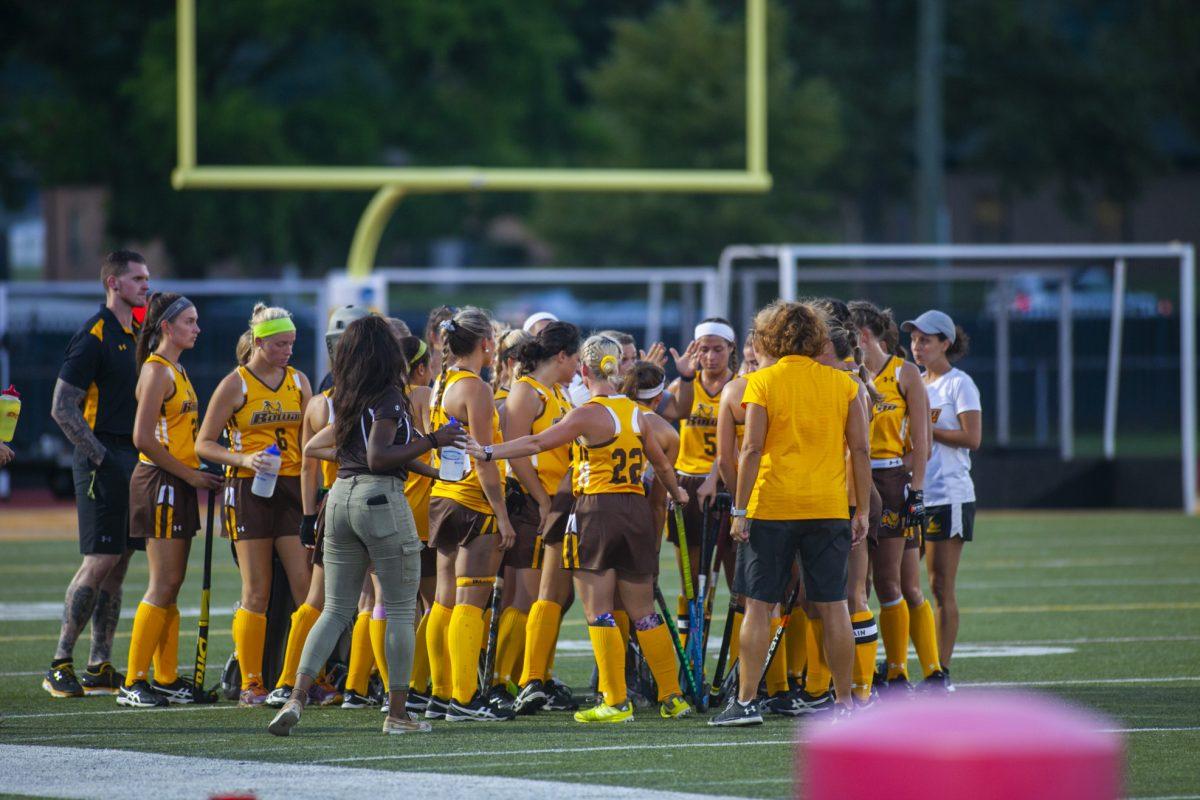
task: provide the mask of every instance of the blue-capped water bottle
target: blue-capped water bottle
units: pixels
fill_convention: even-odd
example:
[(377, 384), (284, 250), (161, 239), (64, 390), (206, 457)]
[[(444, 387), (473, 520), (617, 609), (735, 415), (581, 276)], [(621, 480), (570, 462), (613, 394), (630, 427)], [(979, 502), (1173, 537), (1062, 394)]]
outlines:
[(278, 474), (281, 467), (281, 451), (273, 444), (264, 451), (270, 461), (268, 465), (255, 473), (251, 488), (252, 494), (265, 498), (271, 498), (275, 490)]
[[(464, 448), (451, 445), (446, 445), (439, 450), (439, 480), (451, 482), (456, 482), (462, 479), (469, 467), (467, 455)], [(452, 425), (460, 425), (459, 421), (451, 416), (449, 420)]]

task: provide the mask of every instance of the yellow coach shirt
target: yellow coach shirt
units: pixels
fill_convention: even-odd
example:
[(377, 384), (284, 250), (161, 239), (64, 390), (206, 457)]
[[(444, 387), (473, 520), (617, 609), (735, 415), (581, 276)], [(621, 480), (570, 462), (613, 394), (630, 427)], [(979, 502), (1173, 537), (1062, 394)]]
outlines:
[(850, 402), (857, 396), (857, 385), (847, 373), (824, 366), (805, 356), (785, 356), (775, 364), (748, 375), (743, 405), (754, 404), (767, 409), (768, 424), (759, 470), (746, 513), (750, 519), (784, 520), (815, 519), (847, 519), (849, 515), (846, 490), (845, 425)]

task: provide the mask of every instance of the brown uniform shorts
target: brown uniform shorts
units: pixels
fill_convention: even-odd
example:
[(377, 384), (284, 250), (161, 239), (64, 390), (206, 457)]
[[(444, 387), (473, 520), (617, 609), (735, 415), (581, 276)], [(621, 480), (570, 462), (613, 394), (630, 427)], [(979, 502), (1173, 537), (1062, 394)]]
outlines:
[(196, 489), (181, 479), (157, 467), (139, 462), (133, 471), (129, 487), (130, 538), (147, 538), (178, 539), (193, 538), (200, 530), (200, 517)]
[(570, 471), (559, 486), (551, 501), (550, 511), (541, 532), (543, 545), (557, 545), (563, 542), (567, 529), (567, 524), (575, 504), (576, 499), (572, 491), (570, 480)]
[[(904, 530), (900, 524), (905, 498), (905, 487), (911, 482), (911, 474), (904, 466), (872, 469), (873, 485), (878, 492), (882, 505), (878, 524), (870, 527), (869, 536), (874, 544), (880, 539), (899, 538), (904, 536)], [(920, 544), (916, 536), (906, 540), (905, 549), (916, 549)]]
[(466, 507), (451, 499), (442, 497), (434, 497), (430, 499), (429, 514), (429, 535), (428, 546), (440, 552), (452, 552), (456, 549), (467, 545), (479, 536), (498, 534), (496, 517), (491, 514), (485, 514)]
[[(701, 547), (703, 534), (704, 516), (703, 506), (696, 493), (707, 477), (676, 473), (676, 480), (683, 489), (688, 492), (689, 500), (683, 509), (685, 532), (689, 548), (696, 549)], [(725, 555), (733, 549), (733, 542), (731, 536), (731, 520), (728, 513), (719, 514), (714, 505), (710, 505), (708, 514), (710, 526), (717, 524), (720, 515), (720, 527), (717, 533), (716, 543), (718, 556), (723, 560)], [(667, 525), (667, 541), (678, 548), (678, 538), (672, 524)], [(723, 484), (718, 483), (718, 492), (726, 491)]]
[(629, 493), (580, 495), (576, 500), (574, 515), (578, 531), (578, 567), (590, 570), (604, 570), (613, 569), (628, 575), (653, 576), (657, 568), (657, 536), (652, 526), (649, 504), (644, 495)]
[(509, 513), (509, 518), (516, 534), (515, 545), (505, 553), (503, 562), (505, 566), (521, 569), (539, 566), (542, 541), (539, 529), (541, 521), (537, 504), (531, 496), (523, 495), (523, 502), (518, 510)]
[(263, 498), (253, 494), (251, 490), (253, 477), (226, 479), (222, 515), (223, 535), (234, 540), (270, 539), (299, 535), (299, 529), (302, 519), (302, 509), (300, 491), (300, 480), (298, 476), (278, 476), (273, 497)]
[(437, 576), (437, 551), (426, 543), (423, 543), (424, 546), (420, 552), (420, 578), (424, 579)]

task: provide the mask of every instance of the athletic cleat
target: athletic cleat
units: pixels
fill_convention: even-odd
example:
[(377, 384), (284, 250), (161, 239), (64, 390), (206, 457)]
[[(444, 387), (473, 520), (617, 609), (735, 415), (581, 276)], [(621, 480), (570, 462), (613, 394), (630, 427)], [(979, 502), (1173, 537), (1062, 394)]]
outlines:
[(546, 705), (550, 697), (543, 682), (538, 679), (532, 679), (520, 689), (513, 706), (514, 711), (520, 715), (527, 715), (532, 714)]
[(855, 711), (867, 711), (877, 709), (879, 705), (877, 693), (871, 692), (865, 700), (855, 696), (853, 700)]
[(685, 717), (693, 714), (693, 708), (680, 694), (675, 694), (662, 701), (659, 707), (660, 716), (665, 719), (672, 719)]
[(190, 679), (179, 677), (170, 684), (161, 684), (156, 681), (151, 682), (151, 688), (158, 694), (166, 698), (170, 704), (190, 704), (195, 701), (194, 684)]
[(714, 717), (708, 721), (708, 725), (713, 726), (736, 727), (758, 725), (763, 724), (763, 717), (759, 709), (757, 701), (753, 700), (743, 704), (735, 696), (730, 698), (724, 709)]
[(249, 687), (242, 690), (239, 696), (239, 707), (256, 707), (264, 704), (269, 695), (268, 691), (261, 684), (254, 684)]
[(445, 720), (450, 702), (432, 695), (431, 695), (424, 715), (427, 720)]
[(164, 707), (169, 705), (168, 699), (154, 691), (146, 680), (141, 680), (128, 687), (121, 685), (116, 700), (117, 704), (132, 708), (149, 708)]
[(513, 708), (515, 702), (513, 697), (503, 685), (492, 686), (485, 698), (485, 702), (495, 708), (515, 712)]
[(309, 689), (309, 702), (318, 706), (329, 706), (340, 705), (343, 701), (343, 694), (327, 679), (316, 681)]
[(411, 733), (426, 733), (432, 731), (432, 726), (429, 722), (419, 719), (409, 712), (404, 718), (396, 718), (389, 716), (385, 719), (382, 729), (384, 734), (393, 735)]
[(288, 736), (292, 728), (299, 722), (302, 712), (302, 707), (298, 701), (290, 699), (267, 726), (268, 732), (276, 736)]
[(543, 708), (548, 711), (575, 711), (579, 709), (579, 704), (575, 699), (569, 686), (555, 679), (551, 678), (545, 682), (545, 688), (548, 698)]
[(85, 696), (84, 690), (76, 676), (73, 667), (69, 661), (58, 666), (53, 666), (45, 673), (42, 683), (42, 688), (54, 697), (60, 698)]
[(628, 722), (633, 720), (633, 705), (628, 700), (617, 706), (611, 706), (603, 702), (599, 703), (592, 708), (578, 711), (573, 715), (576, 722), (606, 724)]
[(800, 690), (793, 698), (793, 702), (797, 707), (802, 709), (799, 713), (804, 714), (818, 713), (830, 710), (835, 704), (833, 693), (829, 691), (822, 695), (818, 696), (810, 695), (804, 690)]
[(386, 715), (390, 713), (390, 694), (386, 695), (380, 706), (380, 710), (382, 714)]
[(263, 704), (272, 708), (282, 708), (291, 697), (293, 690), (293, 686), (285, 685), (276, 688), (269, 693)]
[(942, 670), (936, 670), (927, 677), (918, 685), (917, 690), (922, 693), (943, 694), (948, 692), (949, 678), (947, 674)]
[(103, 662), (94, 669), (89, 665), (78, 678), (79, 683), (85, 695), (89, 696), (100, 695), (117, 695), (125, 680), (125, 676), (116, 671), (110, 662)]
[(779, 692), (760, 702), (760, 712), (766, 714), (773, 714), (791, 717), (796, 717), (809, 713), (807, 704), (799, 699), (799, 695), (787, 692)]
[(430, 704), (431, 699), (431, 695), (427, 693), (418, 691), (410, 688), (407, 694), (405, 710), (411, 714), (422, 715), (426, 712)]
[(509, 708), (491, 704), (477, 693), (475, 697), (468, 703), (464, 705), (454, 700), (451, 701), (445, 713), (445, 721), (450, 722), (479, 721), (487, 722), (508, 721), (515, 719), (515, 713)]
[(896, 677), (878, 684), (881, 697), (885, 700), (889, 701), (899, 699), (912, 699), (915, 690), (914, 687), (909, 681), (907, 675), (902, 674)]
[(840, 704), (835, 704), (830, 715), (829, 720), (832, 724), (836, 724), (847, 721), (854, 716), (855, 716), (858, 710), (857, 707), (852, 707)]
[(949, 693), (955, 692), (956, 688), (950, 677), (950, 671), (948, 667), (943, 667), (942, 673), (943, 671), (945, 682), (945, 691)]
[(353, 690), (346, 690), (343, 697), (343, 701), (341, 705), (341, 709), (359, 709), (372, 707), (377, 703), (371, 698), (360, 694)]

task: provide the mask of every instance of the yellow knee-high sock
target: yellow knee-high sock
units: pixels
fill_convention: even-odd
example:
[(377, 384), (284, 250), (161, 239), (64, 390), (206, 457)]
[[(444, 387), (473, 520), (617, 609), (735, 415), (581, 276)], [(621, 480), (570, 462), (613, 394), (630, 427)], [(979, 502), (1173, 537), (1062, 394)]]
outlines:
[(878, 647), (878, 627), (870, 610), (853, 613), (851, 618), (855, 643), (855, 653), (852, 680), (853, 684), (853, 692), (859, 700), (865, 701), (869, 698), (873, 681)]
[(528, 618), (528, 614), (513, 607), (508, 607), (502, 611), (497, 634), (495, 669), (492, 681), (493, 685), (504, 685), (520, 676), (515, 674), (524, 643)]
[(479, 654), (484, 636), (484, 616), (482, 608), (460, 603), (455, 606), (450, 619), (449, 634), (450, 657), (452, 673), (452, 696), (455, 701), (464, 705), (470, 702), (478, 690), (478, 676)]
[(549, 680), (553, 678), (554, 672), (555, 659), (557, 650), (557, 644), (561, 632), (562, 616), (561, 610), (556, 620), (548, 657), (546, 662), (545, 679)]
[(807, 617), (802, 609), (793, 608), (789, 616), (788, 623), (785, 634), (787, 670), (788, 678), (799, 680), (803, 674), (807, 663)]
[(483, 610), (483, 631), (486, 633), (481, 641), (480, 648), (481, 654), (486, 648), (487, 633), (490, 629), (493, 614), (490, 606)]
[(178, 659), (180, 615), (177, 605), (172, 604), (167, 610), (167, 619), (158, 645), (153, 655), (154, 678), (157, 683), (167, 685), (174, 683), (178, 678)]
[(427, 632), (431, 613), (426, 613), (421, 618), (417, 626), (414, 637), (414, 652), (413, 663), (410, 675), (409, 689), (423, 693), (428, 691), (430, 680), (431, 668), (428, 647)]
[(620, 632), (623, 640), (627, 646), (630, 639), (630, 619), (627, 612), (623, 610), (616, 610), (612, 612), (617, 628)]
[(921, 605), (909, 608), (909, 634), (914, 645), (923, 673), (923, 677), (928, 678), (933, 672), (941, 670), (935, 619), (930, 602), (926, 598)]
[(823, 620), (809, 618), (807, 626), (807, 676), (804, 690), (810, 695), (815, 696), (823, 695), (829, 691), (832, 675), (825, 656), (823, 644)]
[(369, 625), (370, 642), (375, 661), (375, 665), (378, 670), (384, 687), (390, 687), (388, 667), (386, 652), (386, 632), (387, 622), (385, 613), (382, 606), (376, 606), (372, 613)]
[(233, 636), (241, 673), (241, 685), (244, 690), (256, 685), (262, 686), (262, 667), (267, 621), (265, 614), (254, 613), (240, 607), (234, 615), (233, 626)]
[[(787, 678), (787, 637), (786, 632), (776, 651), (775, 656), (767, 667), (766, 676), (767, 693), (771, 695), (788, 692), (790, 687)], [(770, 633), (773, 636), (783, 621), (781, 616), (772, 618)]]
[(901, 597), (889, 604), (881, 604), (879, 619), (879, 626), (883, 639), (887, 663), (887, 676), (889, 681), (899, 677), (907, 677), (908, 646), (909, 634), (909, 611), (907, 603)]
[(740, 653), (740, 635), (742, 623), (744, 616), (744, 610), (739, 608), (733, 612), (733, 622), (730, 633), (730, 641), (727, 662), (727, 669), (731, 666), (738, 660)]
[(313, 626), (320, 617), (320, 610), (306, 603), (302, 603), (291, 616), (291, 624), (286, 646), (284, 663), (276, 687), (294, 686), (296, 681), (296, 674), (300, 661), (306, 639)]
[(346, 689), (363, 696), (367, 695), (370, 674), (374, 664), (374, 658), (370, 636), (371, 611), (361, 611), (356, 617), (352, 630), (349, 660), (346, 681)]
[(426, 642), (430, 667), (431, 689), (432, 694), (442, 700), (448, 700), (452, 691), (452, 671), (449, 644), (449, 627), (452, 615), (452, 609), (437, 603), (433, 603), (426, 626)]
[(519, 681), (522, 686), (533, 680), (545, 680), (548, 673), (547, 669), (557, 637), (562, 610), (560, 604), (547, 600), (537, 600), (531, 608), (526, 626), (526, 638), (523, 669)]
[(139, 604), (135, 614), (129, 652), (125, 684), (128, 687), (140, 680), (148, 680), (149, 668), (168, 621), (169, 613), (168, 609), (155, 606), (143, 600)]
[(690, 627), (688, 601), (685, 595), (679, 594), (677, 597), (677, 629), (682, 645), (686, 648), (688, 635)]
[(599, 675), (599, 685), (604, 695), (605, 703), (611, 706), (618, 706), (626, 702), (627, 697), (625, 678), (625, 648), (618, 629), (614, 626), (605, 626), (589, 625), (588, 630), (597, 663)]
[(672, 696), (682, 694), (679, 682), (679, 664), (666, 624), (659, 624), (647, 630), (637, 630), (637, 638), (647, 664), (653, 675), (658, 688), (658, 701), (663, 701)]

